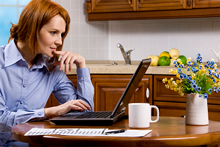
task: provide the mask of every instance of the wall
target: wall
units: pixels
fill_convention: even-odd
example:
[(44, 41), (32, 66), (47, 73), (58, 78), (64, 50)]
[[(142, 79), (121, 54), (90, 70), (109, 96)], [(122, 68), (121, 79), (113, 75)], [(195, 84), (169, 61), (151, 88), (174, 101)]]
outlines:
[(71, 28), (64, 45), (64, 49), (81, 54), (88, 60), (124, 60), (120, 51), (116, 46), (120, 42), (126, 50), (136, 48), (131, 54), (131, 60), (139, 60), (145, 58), (149, 55), (159, 55), (163, 51), (168, 51), (172, 48), (176, 48), (179, 49), (180, 53), (195, 60), (197, 53), (201, 53), (203, 57), (203, 62), (214, 58), (217, 62), (217, 59), (211, 49), (218, 51), (220, 42), (220, 17), (204, 18), (170, 19), (146, 20), (122, 21), (105, 21), (89, 22), (87, 19), (87, 15), (85, 12), (85, 4), (87, 0), (53, 0), (62, 5), (70, 13), (71, 19)]

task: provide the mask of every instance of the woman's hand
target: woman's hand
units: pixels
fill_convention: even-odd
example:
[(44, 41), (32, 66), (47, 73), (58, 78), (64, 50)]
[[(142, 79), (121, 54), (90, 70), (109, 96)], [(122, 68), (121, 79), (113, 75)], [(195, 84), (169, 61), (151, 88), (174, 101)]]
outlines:
[(49, 118), (54, 117), (65, 114), (70, 111), (80, 111), (91, 110), (91, 107), (84, 101), (80, 99), (78, 100), (71, 100), (61, 105), (53, 107), (47, 108), (44, 109), (46, 117)]
[(73, 63), (76, 64), (77, 68), (84, 68), (86, 67), (85, 60), (82, 56), (76, 53), (74, 53), (66, 51), (54, 51), (54, 54), (60, 55), (62, 56), (60, 60), (60, 61), (54, 63), (55, 66), (60, 66), (60, 68), (58, 69), (62, 70), (63, 68), (63, 64), (65, 64), (65, 73), (67, 73), (67, 72), (72, 70)]

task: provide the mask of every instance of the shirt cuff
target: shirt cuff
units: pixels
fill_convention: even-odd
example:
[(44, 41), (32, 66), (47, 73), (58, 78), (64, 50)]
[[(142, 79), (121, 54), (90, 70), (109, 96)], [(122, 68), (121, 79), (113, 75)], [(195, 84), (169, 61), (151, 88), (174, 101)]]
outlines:
[(33, 119), (30, 120), (32, 121), (40, 121), (48, 119), (45, 114), (44, 108), (40, 108), (42, 109), (35, 110), (35, 115)]
[(88, 68), (77, 68), (76, 72), (77, 70), (77, 79), (80, 79), (84, 77), (90, 77), (90, 69)]

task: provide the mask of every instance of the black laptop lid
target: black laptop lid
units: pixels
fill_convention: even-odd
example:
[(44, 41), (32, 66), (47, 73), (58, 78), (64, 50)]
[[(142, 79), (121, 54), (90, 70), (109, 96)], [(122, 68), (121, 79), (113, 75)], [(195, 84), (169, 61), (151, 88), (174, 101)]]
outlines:
[(125, 111), (126, 108), (135, 91), (146, 72), (146, 71), (150, 65), (151, 61), (151, 59), (149, 58), (147, 59), (143, 59), (140, 63), (138, 67), (133, 75), (124, 92), (121, 97), (112, 113), (112, 117), (124, 111)]

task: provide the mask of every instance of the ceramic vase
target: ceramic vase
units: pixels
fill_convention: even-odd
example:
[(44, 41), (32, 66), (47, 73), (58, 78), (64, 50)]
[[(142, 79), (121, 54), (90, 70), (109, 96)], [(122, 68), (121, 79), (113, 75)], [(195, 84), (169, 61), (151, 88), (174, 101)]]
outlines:
[(199, 94), (187, 94), (186, 112), (185, 123), (188, 125), (207, 125), (209, 124), (208, 111), (207, 99), (204, 99), (204, 97), (199, 97)]

